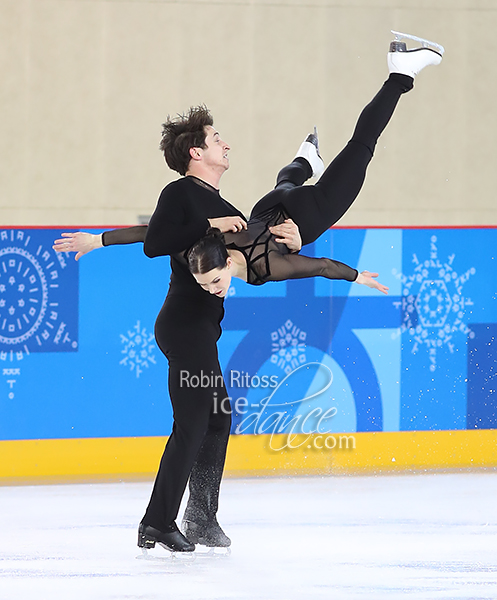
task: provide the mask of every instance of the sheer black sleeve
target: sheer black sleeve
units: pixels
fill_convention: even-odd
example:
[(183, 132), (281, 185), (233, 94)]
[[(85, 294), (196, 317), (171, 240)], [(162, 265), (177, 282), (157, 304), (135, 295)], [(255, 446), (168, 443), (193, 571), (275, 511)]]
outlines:
[(315, 258), (294, 254), (282, 254), (275, 252), (269, 252), (269, 270), (270, 272), (266, 281), (281, 281), (291, 279), (307, 278), (320, 276), (330, 279), (338, 279), (352, 282), (356, 280), (358, 275), (358, 271), (341, 262), (326, 258)]
[(118, 245), (130, 244), (144, 242), (146, 234), (148, 228), (147, 225), (142, 225), (138, 226), (134, 226), (125, 228), (121, 228), (107, 231), (102, 234), (102, 242), (103, 246)]

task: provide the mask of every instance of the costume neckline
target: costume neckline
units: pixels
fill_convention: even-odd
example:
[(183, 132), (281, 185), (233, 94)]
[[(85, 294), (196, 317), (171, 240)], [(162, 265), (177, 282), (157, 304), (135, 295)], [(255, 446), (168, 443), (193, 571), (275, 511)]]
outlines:
[(193, 175), (187, 175), (185, 176), (191, 179), (198, 185), (199, 185), (204, 188), (214, 192), (219, 195), (219, 190), (215, 188), (215, 187), (201, 179)]

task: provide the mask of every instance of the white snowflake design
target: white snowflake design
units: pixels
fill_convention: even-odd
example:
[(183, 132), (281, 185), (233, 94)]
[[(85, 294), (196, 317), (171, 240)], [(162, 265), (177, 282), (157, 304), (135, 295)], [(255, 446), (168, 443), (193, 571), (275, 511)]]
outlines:
[(150, 364), (156, 364), (154, 352), (155, 350), (154, 333), (147, 333), (146, 328), (142, 328), (139, 320), (133, 329), (125, 335), (121, 334), (121, 342), (124, 347), (121, 352), (124, 356), (119, 364), (129, 367), (130, 371), (135, 372), (137, 379), (146, 367), (147, 369)]
[(306, 348), (305, 342), (307, 334), (295, 325), (288, 319), (278, 330), (271, 333), (272, 349), (271, 362), (277, 365), (287, 374), (291, 373), (295, 368), (306, 362), (305, 348)]
[(414, 253), (412, 262), (416, 265), (412, 274), (407, 276), (394, 270), (391, 272), (402, 282), (402, 301), (393, 304), (402, 310), (402, 324), (398, 331), (397, 336), (407, 332), (413, 339), (412, 353), (416, 354), (423, 345), (427, 349), (430, 363), (429, 368), (432, 373), (437, 369), (437, 348), (447, 347), (452, 354), (455, 349), (455, 336), (460, 333), (474, 338), (474, 334), (464, 321), (466, 308), (474, 305), (471, 299), (463, 295), (463, 286), (476, 271), (473, 266), (460, 276), (453, 267), (456, 255), (452, 254), (442, 263), (438, 256), (437, 238), (434, 234), (430, 239), (430, 257), (422, 262)]

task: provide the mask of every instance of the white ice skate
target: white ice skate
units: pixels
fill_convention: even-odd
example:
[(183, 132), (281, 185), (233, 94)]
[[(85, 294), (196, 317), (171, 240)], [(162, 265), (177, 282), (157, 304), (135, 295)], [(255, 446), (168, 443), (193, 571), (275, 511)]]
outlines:
[[(394, 41), (391, 42), (387, 60), (390, 73), (398, 73), (410, 76), (414, 78), (424, 67), (431, 65), (437, 65), (441, 62), (444, 51), (444, 47), (437, 43), (411, 35), (391, 30), (395, 37)], [(408, 50), (406, 44), (402, 39), (407, 39), (415, 41), (422, 45), (419, 47)]]
[(325, 169), (323, 161), (319, 153), (319, 148), (317, 130), (314, 126), (314, 132), (309, 134), (301, 145), (295, 157), (296, 158), (305, 158), (310, 165), (312, 170), (312, 177), (317, 179), (321, 176)]

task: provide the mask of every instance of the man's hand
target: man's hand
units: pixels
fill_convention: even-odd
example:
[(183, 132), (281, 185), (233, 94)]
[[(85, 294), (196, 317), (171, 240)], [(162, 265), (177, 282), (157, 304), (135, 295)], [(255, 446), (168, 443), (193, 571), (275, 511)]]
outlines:
[(389, 288), (375, 280), (376, 277), (378, 277), (378, 273), (373, 273), (368, 271), (364, 271), (360, 273), (355, 281), (356, 283), (363, 284), (370, 288), (375, 289), (385, 294), (389, 294), (388, 293)]
[(208, 219), (210, 226), (214, 228), (218, 228), (222, 233), (231, 232), (238, 232), (243, 229), (247, 229), (247, 224), (241, 217), (237, 216), (228, 216), (224, 217)]
[(275, 239), (276, 242), (285, 244), (291, 252), (298, 252), (302, 246), (302, 242), (298, 226), (292, 219), (286, 219), (283, 223), (270, 227), (269, 229), (273, 235), (277, 236)]
[(77, 262), (81, 256), (97, 248), (103, 247), (102, 238), (102, 234), (92, 234), (85, 232), (76, 232), (74, 233), (62, 233), (63, 239), (59, 239), (54, 241), (53, 249), (58, 252), (77, 252), (75, 259)]

